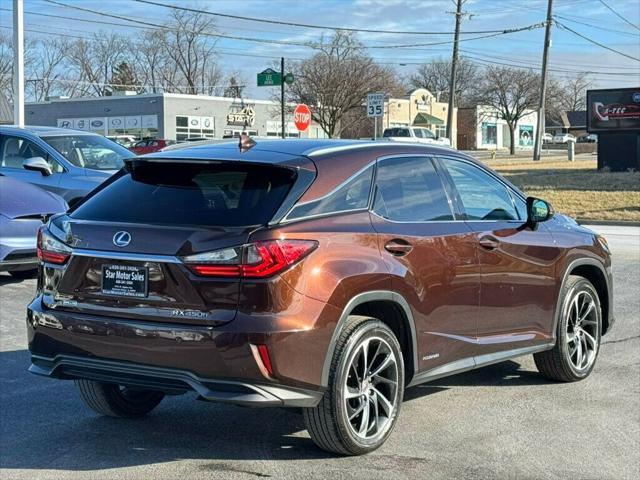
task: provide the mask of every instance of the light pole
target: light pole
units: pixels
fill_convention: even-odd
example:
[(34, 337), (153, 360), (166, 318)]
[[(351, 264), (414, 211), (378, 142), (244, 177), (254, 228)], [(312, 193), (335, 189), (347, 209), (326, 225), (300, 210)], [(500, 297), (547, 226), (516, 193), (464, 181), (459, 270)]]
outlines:
[(24, 15), (23, 0), (13, 0), (13, 92), (14, 114), (14, 124), (21, 127), (24, 126), (24, 29)]
[(540, 160), (542, 144), (542, 140), (545, 127), (545, 102), (547, 75), (547, 66), (549, 49), (551, 41), (551, 29), (553, 20), (552, 16), (553, 0), (548, 0), (545, 35), (542, 64), (540, 93), (537, 124), (535, 136), (533, 160), (537, 161)]

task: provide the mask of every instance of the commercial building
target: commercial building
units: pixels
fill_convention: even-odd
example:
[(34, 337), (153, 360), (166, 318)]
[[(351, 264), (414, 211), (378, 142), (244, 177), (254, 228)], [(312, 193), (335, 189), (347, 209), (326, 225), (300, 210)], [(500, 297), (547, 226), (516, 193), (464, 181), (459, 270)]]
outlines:
[[(382, 121), (383, 128), (406, 126), (420, 126), (429, 128), (435, 134), (442, 137), (446, 137), (446, 125), (448, 109), (448, 104), (444, 102), (440, 102), (439, 99), (428, 90), (423, 88), (419, 88), (412, 91), (408, 92), (404, 98), (389, 98), (385, 104), (384, 115)], [(457, 108), (454, 111), (454, 124), (452, 130), (452, 145), (456, 137), (456, 114)]]
[[(463, 150), (486, 149), (508, 149), (511, 145), (511, 139), (507, 122), (502, 119), (498, 111), (491, 106), (478, 106), (467, 108), (460, 108), (457, 113), (458, 121), (457, 148)], [(517, 149), (532, 149), (534, 145), (537, 120), (537, 113), (532, 110), (526, 113), (516, 124), (514, 135)]]
[(577, 137), (584, 135), (587, 131), (587, 113), (585, 109), (581, 111), (560, 111), (560, 119), (547, 118), (545, 121), (545, 131), (553, 135), (565, 133), (569, 133)]
[[(55, 98), (39, 103), (27, 103), (25, 109), (25, 123), (29, 125), (45, 125), (91, 131), (108, 136), (129, 135), (139, 138), (153, 137), (181, 141), (190, 138), (227, 138), (237, 136), (245, 129), (251, 136), (270, 136), (277, 137), (281, 135), (280, 103), (272, 101), (195, 95), (161, 93), (157, 94), (125, 94), (113, 96), (81, 98)], [(293, 121), (293, 117), (290, 113), (285, 128), (288, 137), (324, 138), (325, 134), (317, 124), (312, 123), (305, 132), (298, 132)]]

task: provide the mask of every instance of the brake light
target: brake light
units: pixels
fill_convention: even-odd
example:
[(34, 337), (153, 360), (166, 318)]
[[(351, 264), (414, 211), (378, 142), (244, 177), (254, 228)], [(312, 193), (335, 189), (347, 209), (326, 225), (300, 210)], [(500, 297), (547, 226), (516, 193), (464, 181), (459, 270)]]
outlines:
[(193, 273), (201, 276), (226, 277), (267, 278), (281, 272), (299, 261), (314, 250), (317, 246), (317, 242), (308, 240), (272, 240), (268, 241), (257, 242), (242, 246), (198, 254), (181, 258)]
[(72, 253), (72, 249), (57, 239), (47, 232), (46, 227), (42, 226), (38, 231), (37, 240), (37, 255), (40, 260), (46, 263), (51, 263), (61, 265), (66, 263)]

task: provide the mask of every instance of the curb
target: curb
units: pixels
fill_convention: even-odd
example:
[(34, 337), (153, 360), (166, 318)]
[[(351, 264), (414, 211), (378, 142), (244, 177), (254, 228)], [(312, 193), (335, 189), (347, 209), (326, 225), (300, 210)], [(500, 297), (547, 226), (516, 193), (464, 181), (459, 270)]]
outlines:
[(598, 220), (594, 220), (579, 218), (575, 220), (581, 225), (609, 226), (632, 227), (640, 227), (640, 222), (634, 221), (618, 221)]

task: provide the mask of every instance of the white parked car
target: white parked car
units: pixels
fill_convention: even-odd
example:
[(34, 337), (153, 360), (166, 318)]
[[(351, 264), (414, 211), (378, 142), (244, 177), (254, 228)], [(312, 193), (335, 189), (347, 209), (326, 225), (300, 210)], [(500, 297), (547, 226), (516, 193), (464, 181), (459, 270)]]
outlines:
[(406, 142), (413, 142), (446, 146), (450, 146), (452, 142), (447, 138), (437, 136), (427, 128), (423, 127), (393, 127), (385, 129), (383, 133), (383, 140)]
[(553, 138), (553, 142), (556, 143), (563, 143), (576, 142), (576, 138), (574, 135), (567, 133), (564, 133), (560, 134), (556, 134)]
[(544, 133), (542, 137), (542, 142), (545, 143), (552, 143), (553, 141), (553, 135), (549, 133)]

